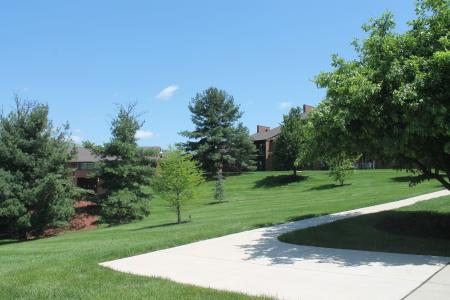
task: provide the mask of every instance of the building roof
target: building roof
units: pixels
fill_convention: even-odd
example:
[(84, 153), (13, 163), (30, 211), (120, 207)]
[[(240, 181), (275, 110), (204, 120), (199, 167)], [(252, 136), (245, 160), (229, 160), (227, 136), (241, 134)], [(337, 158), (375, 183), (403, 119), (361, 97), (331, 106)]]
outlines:
[[(72, 160), (72, 162), (96, 162), (100, 160), (100, 158), (92, 153), (90, 150), (84, 147), (75, 147), (76, 149), (76, 154)], [(146, 146), (142, 147), (139, 147), (145, 150), (153, 150), (158, 153), (154, 156), (159, 156), (159, 155), (161, 151), (161, 147), (157, 146)]]
[[(270, 130), (268, 126), (257, 125), (257, 130), (258, 132), (252, 135), (250, 135), (250, 139), (254, 141), (260, 141), (269, 140), (274, 138), (278, 136), (281, 132), (281, 126), (276, 127)], [(315, 108), (313, 106), (304, 104), (303, 106), (303, 110), (301, 114), (301, 119), (305, 119), (308, 118), (308, 114)]]
[(91, 151), (86, 148), (82, 147), (75, 147), (76, 149), (76, 154), (72, 160), (74, 162), (95, 162), (99, 161), (99, 157), (94, 155)]
[(258, 141), (267, 140), (271, 139), (277, 136), (281, 133), (281, 126), (277, 126), (279, 127), (276, 127), (267, 131), (263, 131), (258, 133), (256, 133), (250, 136), (250, 139), (254, 141)]

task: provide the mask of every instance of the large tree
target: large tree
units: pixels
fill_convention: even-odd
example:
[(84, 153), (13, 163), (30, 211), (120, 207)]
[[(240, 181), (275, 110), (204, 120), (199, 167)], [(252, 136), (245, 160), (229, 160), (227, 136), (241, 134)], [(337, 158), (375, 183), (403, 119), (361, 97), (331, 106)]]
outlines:
[[(252, 164), (254, 148), (250, 147), (251, 142), (248, 136), (245, 139), (242, 134), (244, 129), (242, 125), (236, 127), (236, 123), (242, 115), (232, 96), (227, 93), (226, 91), (211, 87), (195, 96), (189, 105), (189, 109), (192, 115), (191, 119), (195, 126), (195, 130), (181, 132), (181, 134), (189, 139), (183, 146), (185, 150), (193, 154), (194, 158), (200, 163), (202, 167), (210, 176), (229, 166), (233, 171), (236, 166), (241, 169), (245, 169)], [(245, 148), (240, 146), (245, 144)]]
[(47, 105), (16, 99), (16, 108), (8, 114), (0, 114), (0, 231), (15, 235), (21, 239), (42, 234), (46, 229), (67, 226), (74, 213), (74, 202), (79, 194), (72, 177), (72, 170), (66, 168), (74, 154), (73, 145), (68, 138), (68, 125), (61, 127), (54, 127), (48, 116), (49, 109)]
[(150, 202), (151, 196), (149, 187), (150, 185), (151, 177), (154, 173), (154, 153), (138, 147), (137, 142), (136, 133), (143, 125), (135, 111), (135, 103), (124, 107), (120, 105), (117, 116), (112, 120), (111, 127), (112, 136), (109, 142), (99, 146), (89, 142), (83, 144), (101, 159), (97, 165), (97, 172), (92, 176), (97, 176), (100, 180), (102, 192), (98, 194), (95, 200), (100, 206), (100, 213), (104, 221), (110, 224), (126, 223), (137, 219), (141, 219), (150, 214)]
[(304, 116), (300, 107), (292, 107), (288, 114), (283, 116), (283, 121), (281, 125), (281, 133), (275, 141), (274, 152), (275, 161), (279, 167), (285, 168), (293, 170), (294, 175), (296, 175), (299, 162), (299, 158), (305, 150), (305, 123)]
[(358, 59), (347, 61), (337, 56), (333, 57), (333, 71), (320, 74), (316, 79), (316, 83), (327, 90), (326, 98), (313, 115), (312, 120), (323, 151), (345, 151), (349, 153), (364, 153), (376, 158), (390, 159), (415, 174), (412, 184), (431, 179), (435, 179), (450, 190), (450, 7), (448, 0), (422, 0), (417, 3), (417, 17), (409, 23), (410, 29), (403, 33), (394, 32), (395, 23), (392, 14), (388, 13), (364, 26), (368, 36), (363, 42), (354, 42), (358, 55)]

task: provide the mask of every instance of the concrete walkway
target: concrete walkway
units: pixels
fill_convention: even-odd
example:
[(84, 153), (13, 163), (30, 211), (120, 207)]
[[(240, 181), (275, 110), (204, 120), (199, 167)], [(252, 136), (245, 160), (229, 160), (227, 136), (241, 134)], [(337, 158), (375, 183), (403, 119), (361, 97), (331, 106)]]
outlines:
[(240, 292), (252, 295), (265, 295), (283, 299), (401, 299), (407, 296), (416, 299), (438, 299), (444, 295), (450, 299), (450, 270), (444, 267), (450, 261), (450, 257), (440, 257), (335, 249), (295, 245), (279, 242), (276, 237), (283, 233), (327, 223), (350, 217), (393, 209), (450, 194), (448, 191), (440, 191), (394, 202), (328, 215), (270, 227), (247, 231), (167, 249), (108, 262), (100, 265), (120, 271), (139, 275), (163, 277), (177, 282), (223, 290)]

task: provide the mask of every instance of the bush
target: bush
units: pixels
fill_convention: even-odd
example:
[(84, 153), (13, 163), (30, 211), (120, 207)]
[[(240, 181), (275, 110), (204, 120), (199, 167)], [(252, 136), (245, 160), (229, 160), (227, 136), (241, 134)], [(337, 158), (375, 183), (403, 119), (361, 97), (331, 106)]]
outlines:
[(330, 166), (329, 176), (339, 183), (342, 187), (345, 180), (354, 174), (354, 163), (360, 157), (354, 158), (356, 157), (350, 157), (343, 155), (339, 155), (327, 161)]

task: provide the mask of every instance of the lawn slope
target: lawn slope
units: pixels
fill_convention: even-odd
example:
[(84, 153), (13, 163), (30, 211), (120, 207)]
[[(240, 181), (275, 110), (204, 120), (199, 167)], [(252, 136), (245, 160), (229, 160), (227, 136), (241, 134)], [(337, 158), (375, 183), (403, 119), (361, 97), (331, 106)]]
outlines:
[(450, 256), (450, 197), (446, 196), (394, 210), (381, 212), (342, 220), (281, 235), (278, 239), (284, 242), (296, 244), (323, 247), (401, 253), (443, 256)]
[(152, 215), (141, 221), (121, 226), (69, 233), (55, 237), (33, 241), (19, 243), (7, 240), (0, 241), (0, 299), (206, 299), (252, 299), (248, 296), (179, 284), (167, 280), (135, 276), (113, 271), (99, 266), (98, 263), (111, 260), (255, 228), (317, 215), (352, 209), (396, 200), (436, 190), (440, 188), (435, 182), (428, 182), (413, 188), (409, 187), (404, 173), (388, 170), (358, 171), (350, 184), (343, 187), (335, 187), (325, 172), (313, 171), (304, 173), (302, 180), (292, 182), (286, 172), (258, 172), (228, 177), (225, 181), (225, 193), (227, 202), (218, 204), (213, 203), (214, 182), (208, 182), (201, 186), (198, 196), (187, 208), (183, 216), (186, 220), (191, 216), (192, 222), (180, 225), (174, 225), (176, 218), (174, 213), (168, 209), (164, 202), (157, 198), (152, 201)]

